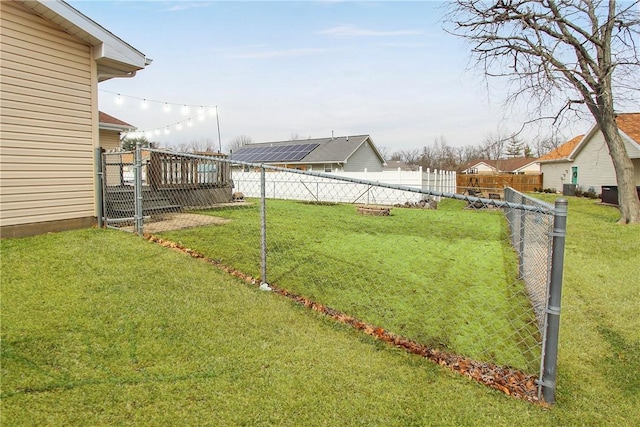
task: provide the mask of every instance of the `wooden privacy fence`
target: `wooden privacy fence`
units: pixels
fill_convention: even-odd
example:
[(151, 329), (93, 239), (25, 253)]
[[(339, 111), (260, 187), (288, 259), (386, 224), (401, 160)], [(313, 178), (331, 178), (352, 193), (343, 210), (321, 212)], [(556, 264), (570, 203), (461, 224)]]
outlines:
[(458, 174), (456, 179), (457, 183), (457, 193), (464, 193), (471, 189), (481, 192), (485, 196), (489, 193), (494, 193), (503, 194), (504, 188), (509, 187), (513, 188), (522, 193), (532, 192), (536, 189), (542, 188), (543, 182), (543, 174)]

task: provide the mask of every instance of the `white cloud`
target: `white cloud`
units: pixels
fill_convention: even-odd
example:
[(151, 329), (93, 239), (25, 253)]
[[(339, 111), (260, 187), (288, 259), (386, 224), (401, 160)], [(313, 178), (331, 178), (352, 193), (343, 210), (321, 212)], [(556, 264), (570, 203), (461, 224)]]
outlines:
[(344, 26), (338, 26), (319, 31), (318, 34), (325, 35), (337, 36), (378, 37), (385, 36), (387, 37), (419, 35), (424, 32), (421, 30), (402, 30), (386, 31), (372, 30), (359, 28), (352, 26), (346, 25)]
[(183, 1), (175, 3), (177, 4), (165, 8), (161, 11), (169, 12), (173, 12), (187, 10), (195, 8), (209, 7), (210, 2), (202, 1), (189, 1), (181, 2)]
[(304, 56), (320, 54), (326, 52), (326, 49), (316, 48), (291, 48), (293, 49), (269, 50), (241, 53), (234, 53), (227, 55), (232, 58), (245, 59), (265, 59), (283, 57)]

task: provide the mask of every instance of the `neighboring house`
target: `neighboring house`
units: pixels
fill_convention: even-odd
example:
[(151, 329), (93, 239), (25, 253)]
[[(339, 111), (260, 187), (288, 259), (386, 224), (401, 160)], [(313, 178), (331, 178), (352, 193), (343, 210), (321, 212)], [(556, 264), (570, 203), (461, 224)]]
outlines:
[[(600, 193), (603, 186), (617, 186), (617, 181), (612, 161), (603, 135), (597, 125), (591, 128), (587, 134), (578, 136), (572, 139), (546, 155), (538, 159), (543, 175), (543, 182), (544, 188), (554, 188), (561, 192), (564, 184), (573, 184), (587, 192), (591, 187), (596, 193)], [(640, 113), (622, 113), (617, 116), (616, 120), (628, 154), (632, 161), (635, 171), (635, 185), (640, 187)]]
[(419, 166), (396, 160), (390, 160), (386, 162), (383, 168), (384, 171), (396, 171), (399, 169), (403, 171), (415, 171), (419, 170)]
[(522, 157), (518, 158), (513, 158), (493, 160), (484, 159), (474, 160), (462, 165), (459, 169), (459, 173), (466, 174), (540, 174), (540, 168), (535, 158)]
[(280, 167), (319, 172), (333, 172), (337, 171), (350, 172), (358, 172), (366, 170), (370, 172), (378, 172), (383, 171), (384, 159), (374, 144), (369, 135), (358, 135), (354, 136), (334, 137), (301, 140), (283, 141), (245, 145), (231, 153), (231, 159), (251, 163), (267, 164)]
[(136, 130), (136, 127), (105, 113), (99, 110), (99, 139), (100, 147), (107, 151), (111, 151), (119, 149), (121, 145), (121, 134), (124, 132), (131, 132)]
[[(0, 80), (2, 84), (0, 91), (0, 168), (2, 175), (0, 182), (0, 235), (4, 237), (21, 236), (94, 225), (99, 207), (96, 202), (96, 175), (94, 165), (96, 150), (100, 145), (100, 119), (98, 109), (98, 83), (116, 77), (132, 77), (151, 62), (140, 52), (63, 1), (32, 0), (28, 1), (0, 1)], [(104, 142), (110, 147), (116, 142), (112, 139)]]

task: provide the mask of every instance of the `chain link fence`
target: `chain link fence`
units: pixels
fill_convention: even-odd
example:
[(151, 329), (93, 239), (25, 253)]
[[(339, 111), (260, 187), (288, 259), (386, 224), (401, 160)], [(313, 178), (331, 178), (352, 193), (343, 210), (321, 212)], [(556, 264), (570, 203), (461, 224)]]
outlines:
[[(104, 153), (102, 163), (104, 219), (107, 226), (152, 234), (184, 246), (257, 280), (264, 285), (328, 307), (333, 311), (443, 353), (459, 355), (482, 363), (513, 368), (528, 375), (509, 379), (523, 382), (515, 386), (532, 387), (530, 374), (542, 378), (534, 388), (544, 384), (549, 284), (551, 280), (555, 207), (510, 189), (490, 199), (459, 194), (255, 164), (233, 162), (225, 158), (171, 153), (146, 148), (133, 153)], [(555, 390), (555, 364), (547, 384)]]

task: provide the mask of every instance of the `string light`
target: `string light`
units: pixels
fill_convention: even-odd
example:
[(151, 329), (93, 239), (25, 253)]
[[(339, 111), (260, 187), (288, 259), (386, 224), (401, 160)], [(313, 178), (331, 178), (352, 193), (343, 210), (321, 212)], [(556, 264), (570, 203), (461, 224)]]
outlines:
[(108, 90), (99, 89), (100, 92), (111, 94), (116, 96), (116, 104), (123, 104), (125, 98), (135, 99), (140, 101), (141, 108), (148, 108), (152, 104), (161, 104), (166, 112), (170, 112), (173, 106), (180, 107), (180, 111), (185, 115), (188, 115), (192, 109), (196, 109), (199, 115), (204, 115), (207, 109), (210, 115), (215, 116), (216, 114), (216, 106), (211, 106), (183, 103), (174, 103), (163, 100), (157, 100), (129, 95), (124, 95), (120, 93), (108, 91)]
[[(143, 137), (151, 138), (155, 135), (158, 136), (162, 134), (169, 135), (172, 129), (178, 131), (182, 129), (185, 124), (188, 127), (193, 127), (196, 116), (199, 123), (205, 120), (207, 115), (213, 117), (217, 117), (217, 106), (197, 105), (182, 103), (174, 103), (166, 101), (137, 97), (99, 89), (102, 92), (109, 93), (115, 95), (115, 103), (122, 106), (125, 102), (125, 98), (138, 99), (141, 110), (151, 110), (151, 104), (159, 104), (165, 113), (171, 112), (174, 106), (179, 108), (180, 113), (184, 116), (189, 116), (190, 112), (194, 109), (196, 114), (174, 123), (156, 128), (132, 132), (128, 133), (125, 137), (129, 138), (133, 137), (136, 138)], [(218, 134), (219, 132), (219, 123), (218, 125)]]

